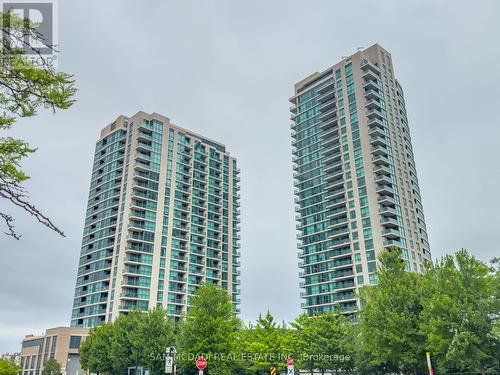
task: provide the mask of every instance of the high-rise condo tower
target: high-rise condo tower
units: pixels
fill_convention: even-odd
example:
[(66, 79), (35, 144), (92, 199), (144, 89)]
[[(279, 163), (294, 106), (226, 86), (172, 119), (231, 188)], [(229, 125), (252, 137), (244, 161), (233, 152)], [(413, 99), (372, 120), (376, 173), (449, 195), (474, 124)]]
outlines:
[(96, 145), (71, 321), (71, 326), (90, 327), (114, 320), (119, 314), (135, 309), (147, 310), (161, 305), (171, 316), (178, 317), (186, 313), (190, 297), (201, 284), (214, 284), (227, 290), (232, 300), (235, 312), (239, 312), (239, 250), (239, 172), (235, 158), (228, 153), (224, 145), (177, 126), (161, 115), (139, 112), (131, 117), (120, 116), (103, 129)]
[(298, 237), (302, 306), (308, 314), (336, 309), (349, 313), (358, 309), (355, 291), (362, 286), (376, 283), (376, 258), (384, 248), (396, 246), (401, 248), (407, 271), (422, 272), (424, 260), (431, 257), (402, 87), (395, 77), (391, 54), (377, 44), (365, 50), (359, 51), (320, 73), (315, 73), (295, 84), (295, 92), (291, 100), (292, 137)]

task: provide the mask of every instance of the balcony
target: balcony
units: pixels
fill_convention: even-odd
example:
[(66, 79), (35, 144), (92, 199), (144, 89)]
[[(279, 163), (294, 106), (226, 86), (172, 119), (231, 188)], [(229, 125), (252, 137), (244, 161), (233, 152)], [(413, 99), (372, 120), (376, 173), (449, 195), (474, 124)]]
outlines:
[(373, 99), (369, 99), (365, 100), (365, 107), (370, 108), (381, 109), (382, 107), (380, 102), (378, 98), (371, 98)]
[(385, 240), (383, 243), (384, 247), (390, 247), (394, 246), (401, 247), (402, 245), (400, 241), (396, 240)]
[(137, 143), (137, 150), (149, 152), (152, 151), (152, 143), (150, 142), (146, 142), (138, 140)]
[(376, 192), (382, 194), (394, 194), (396, 193), (393, 187), (389, 185), (376, 185)]
[(347, 201), (346, 201), (345, 197), (340, 197), (342, 198), (335, 199), (331, 201), (327, 201), (326, 207), (327, 209), (331, 209), (342, 205), (343, 206), (345, 207)]
[(364, 72), (368, 71), (372, 71), (373, 73), (380, 74), (380, 68), (376, 65), (370, 61), (366, 59), (363, 59), (360, 66), (361, 68)]
[(324, 171), (324, 173), (332, 177), (333, 178), (338, 177), (343, 174), (343, 170), (341, 166), (341, 163), (337, 162), (337, 163), (330, 165), (325, 166)]
[(391, 217), (383, 217), (380, 222), (385, 227), (399, 228), (399, 222), (395, 219)]
[(377, 201), (378, 201), (378, 203), (382, 205), (387, 206), (395, 205), (396, 203), (394, 197), (393, 197), (389, 195), (380, 195)]
[(318, 94), (323, 94), (334, 89), (334, 83), (333, 78), (331, 81), (323, 85), (317, 91)]
[(336, 118), (337, 113), (337, 109), (335, 108), (323, 113), (319, 116), (319, 120), (322, 121), (326, 121), (333, 118)]
[[(329, 227), (329, 229), (334, 229), (341, 226), (345, 226), (348, 221), (347, 215), (347, 211), (345, 211), (345, 213), (343, 217), (342, 216), (337, 218), (334, 223), (332, 223)], [(347, 230), (346, 231), (347, 233)]]
[(336, 280), (343, 278), (352, 278), (353, 275), (354, 277), (354, 273), (352, 269), (348, 270), (338, 271), (337, 270), (334, 274), (335, 281)]
[(334, 176), (327, 176), (325, 179), (328, 185), (328, 189), (334, 189), (342, 187), (344, 183), (344, 179), (342, 178), (336, 178), (336, 180)]
[(385, 145), (389, 146), (389, 141), (385, 136), (374, 136), (370, 137), (370, 143), (374, 146), (380, 145), (384, 146)]
[(343, 207), (341, 206), (337, 208), (332, 210), (328, 215), (328, 219), (330, 219), (346, 215), (347, 211), (347, 206), (346, 208), (345, 203)]
[(381, 111), (377, 109), (373, 108), (372, 109), (369, 109), (366, 111), (366, 115), (369, 119), (378, 118), (381, 120), (385, 119)]
[(398, 230), (394, 229), (391, 228), (390, 230), (389, 228), (387, 229), (382, 230), (382, 235), (387, 238), (392, 239), (400, 238), (400, 234)]
[(325, 121), (321, 124), (319, 126), (321, 130), (327, 130), (332, 128), (335, 126), (337, 126), (337, 122), (338, 120), (337, 116), (334, 116)]
[(383, 99), (383, 95), (382, 92), (377, 89), (368, 89), (370, 90), (365, 90), (365, 91), (364, 95), (366, 99)]
[(374, 118), (369, 119), (367, 123), (367, 124), (370, 128), (374, 128), (377, 127), (383, 129), (385, 129), (385, 126), (383, 120), (377, 117), (372, 117)]
[(387, 156), (388, 154), (388, 149), (385, 147), (381, 145), (377, 145), (379, 146), (372, 147), (372, 149), (371, 150), (374, 155), (382, 155)]
[(376, 175), (375, 178), (375, 182), (380, 185), (386, 184), (387, 185), (391, 185), (392, 183), (392, 179), (389, 177), (385, 175)]
[(334, 145), (340, 147), (340, 136), (337, 131), (337, 134), (327, 139), (324, 139), (321, 144), (322, 144), (322, 146), (326, 148)]
[(365, 81), (363, 84), (363, 88), (365, 88), (365, 90), (375, 89), (379, 89), (380, 88), (378, 80), (368, 79), (369, 80), (365, 80)]
[(374, 167), (374, 173), (381, 175), (389, 175), (391, 174), (391, 170), (390, 169), (387, 165), (383, 164), (375, 164)]
[(384, 206), (384, 207), (379, 208), (379, 213), (384, 216), (398, 217), (397, 216), (397, 211), (393, 208), (388, 206)]
[(371, 69), (363, 69), (363, 65), (362, 67), (363, 71), (362, 73), (362, 77), (365, 79), (370, 80), (375, 80), (379, 78), (379, 73), (378, 73)]
[(373, 127), (369, 129), (368, 134), (373, 137), (382, 137), (386, 136), (386, 135), (383, 128), (376, 126), (378, 127)]
[(336, 102), (335, 98), (333, 98), (328, 101), (327, 101), (318, 107), (318, 111), (326, 113), (328, 110), (332, 109), (336, 106)]
[(316, 101), (319, 103), (323, 103), (328, 101), (330, 99), (335, 97), (335, 92), (333, 91), (329, 91), (317, 97)]
[(334, 189), (329, 186), (326, 187), (327, 193), (326, 199), (334, 199), (344, 195), (345, 194), (345, 190), (344, 187), (339, 187), (341, 188)]
[(387, 156), (383, 155), (384, 154), (380, 154), (373, 157), (372, 156), (372, 161), (373, 161), (375, 165), (381, 165), (390, 166), (391, 163), (390, 162)]

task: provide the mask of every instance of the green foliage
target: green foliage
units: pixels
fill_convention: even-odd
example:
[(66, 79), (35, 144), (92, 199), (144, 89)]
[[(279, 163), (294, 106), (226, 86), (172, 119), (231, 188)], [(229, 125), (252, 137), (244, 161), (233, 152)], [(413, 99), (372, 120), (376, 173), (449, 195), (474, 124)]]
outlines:
[(360, 336), (362, 351), (370, 355), (370, 364), (376, 366), (383, 365), (395, 370), (409, 372), (416, 371), (425, 367), (425, 337), (420, 328), (421, 313), (423, 308), (421, 303), (422, 287), (421, 277), (415, 273), (405, 272), (400, 249), (383, 252), (380, 258), (381, 267), (378, 271), (378, 284), (361, 290), (360, 299), (362, 306), (360, 317)]
[(163, 354), (166, 347), (174, 345), (173, 323), (168, 319), (164, 310), (157, 308), (145, 313), (134, 311), (119, 317), (114, 323), (110, 323), (91, 329), (88, 338), (80, 345), (81, 367), (87, 369), (94, 373), (115, 374), (125, 374), (128, 368), (137, 365), (149, 368), (152, 375), (162, 375), (164, 370)]
[(429, 349), (433, 354), (440, 368), (451, 368), (461, 370), (475, 371), (479, 370), (484, 371), (486, 367), (498, 364), (500, 349), (500, 340), (496, 331), (500, 312), (500, 300), (498, 290), (498, 272), (479, 261), (462, 249), (454, 256), (446, 256), (430, 267), (424, 278), (425, 282), (425, 289), (421, 327), (427, 338), (427, 344)]
[(284, 369), (286, 364), (286, 357), (290, 351), (288, 345), (289, 341), (288, 337), (290, 330), (283, 324), (279, 325), (269, 311), (268, 311), (264, 317), (260, 315), (254, 328), (250, 328), (244, 348), (245, 352), (249, 354), (248, 358), (250, 367), (255, 372), (264, 374), (269, 373), (270, 367), (275, 367), (279, 370)]
[[(47, 63), (43, 56), (37, 56), (37, 64), (28, 59), (22, 51), (13, 47), (12, 39), (22, 43), (26, 43), (21, 37), (25, 34), (31, 34), (31, 40), (43, 43), (43, 36), (37, 34), (32, 25), (10, 13), (0, 13), (0, 25), (2, 29), (2, 37), (0, 41), (1, 60), (0, 69), (0, 131), (10, 129), (17, 119), (35, 116), (40, 107), (50, 108), (54, 112), (60, 109), (67, 109), (75, 102), (74, 97), (76, 90), (72, 75), (56, 71), (54, 67)], [(62, 235), (64, 234), (57, 228), (31, 204), (25, 200), (24, 192), (18, 184), (29, 178), (22, 170), (20, 161), (37, 150), (24, 141), (7, 136), (0, 136), (0, 197), (25, 210), (34, 216), (43, 224)], [(0, 216), (10, 230), (6, 233), (17, 239), (19, 238), (14, 229), (12, 216), (4, 212), (0, 212)]]
[(357, 318), (353, 316), (348, 318), (334, 312), (311, 316), (301, 315), (288, 327), (283, 323), (279, 324), (269, 312), (258, 318), (255, 326), (245, 327), (233, 313), (231, 300), (226, 291), (213, 286), (201, 286), (193, 298), (187, 316), (175, 327), (160, 308), (146, 313), (134, 311), (120, 317), (113, 323), (94, 328), (80, 348), (82, 366), (100, 374), (124, 374), (127, 368), (136, 365), (147, 367), (156, 375), (164, 373), (163, 353), (166, 347), (176, 345), (178, 373), (197, 374), (195, 359), (202, 354), (208, 360), (207, 375), (243, 374), (247, 375), (268, 374), (272, 366), (284, 371), (288, 355), (294, 358), (297, 370), (343, 373), (352, 369), (363, 375), (410, 374), (426, 374), (426, 351), (432, 351), (434, 361), (441, 373), (461, 370), (487, 373), (500, 370), (500, 261), (495, 261), (490, 268), (463, 251), (430, 265), (424, 275), (405, 271), (400, 250), (394, 249), (382, 253), (379, 259), (378, 284), (363, 289), (360, 294), (362, 308)]
[(0, 375), (16, 375), (19, 369), (17, 365), (10, 361), (5, 359), (0, 359)]
[(104, 325), (92, 328), (89, 333), (86, 339), (82, 342), (79, 350), (81, 367), (84, 369), (88, 369), (93, 373), (102, 374), (100, 373), (109, 374), (113, 373), (113, 368), (111, 363), (110, 350), (112, 340), (114, 333), (112, 324), (104, 324)]
[(298, 368), (311, 371), (317, 369), (323, 372), (330, 370), (344, 370), (352, 368), (353, 348), (349, 345), (352, 338), (351, 324), (344, 316), (330, 312), (328, 313), (311, 316), (304, 314), (298, 317), (291, 325), (294, 329), (290, 332), (289, 339), (292, 356), (294, 358)]
[(165, 310), (160, 308), (156, 308), (141, 316), (144, 317), (139, 321), (138, 330), (133, 340), (133, 347), (139, 349), (141, 361), (141, 364), (150, 369), (152, 375), (164, 375), (164, 367), (163, 354), (166, 348), (174, 345), (175, 340), (173, 323), (171, 319), (167, 317)]
[(238, 364), (234, 359), (238, 358), (237, 347), (237, 340), (239, 331), (242, 327), (241, 321), (234, 315), (231, 300), (227, 292), (212, 285), (204, 285), (198, 288), (196, 295), (191, 299), (191, 306), (184, 320), (180, 321), (177, 339), (177, 350), (180, 355), (178, 363), (183, 374), (197, 373), (193, 358), (204, 355), (208, 362), (207, 372), (211, 375), (222, 375), (234, 373)]
[(61, 365), (54, 358), (50, 358), (45, 363), (42, 371), (42, 375), (62, 375)]

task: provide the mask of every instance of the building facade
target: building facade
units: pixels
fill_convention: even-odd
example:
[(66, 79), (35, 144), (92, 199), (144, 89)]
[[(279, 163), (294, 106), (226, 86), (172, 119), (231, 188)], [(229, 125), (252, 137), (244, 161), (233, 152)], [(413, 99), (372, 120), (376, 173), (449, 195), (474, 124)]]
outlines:
[(201, 284), (214, 284), (227, 290), (232, 299), (235, 312), (239, 312), (240, 277), (239, 264), (239, 204), (239, 172), (235, 158), (228, 153), (225, 146), (177, 126), (161, 115), (139, 112), (131, 117), (119, 116), (115, 121), (104, 128), (96, 145), (89, 197), (76, 285), (71, 325), (79, 327), (92, 327), (107, 321), (112, 321), (121, 313), (134, 309), (147, 310), (161, 305), (171, 316), (178, 317), (186, 313), (190, 297)]
[(81, 369), (78, 352), (81, 342), (85, 339), (88, 334), (88, 330), (81, 328), (57, 327), (58, 328), (47, 329), (44, 335), (40, 336), (28, 335), (23, 339), (20, 357), (20, 365), (19, 375), (40, 375), (48, 359), (53, 358), (59, 362), (63, 375), (82, 375), (86, 372)]
[(355, 292), (362, 286), (376, 283), (376, 258), (384, 248), (396, 246), (401, 248), (407, 271), (422, 272), (424, 260), (431, 257), (412, 146), (402, 87), (395, 77), (391, 54), (376, 43), (366, 50), (360, 51), (320, 73), (314, 73), (296, 84), (294, 94), (291, 98), (292, 141), (298, 236), (298, 251), (301, 285), (302, 308), (309, 314), (337, 309), (347, 313), (356, 311), (358, 307)]
[(6, 360), (11, 362), (18, 366), (20, 365), (20, 353), (5, 353), (0, 356), (0, 359)]

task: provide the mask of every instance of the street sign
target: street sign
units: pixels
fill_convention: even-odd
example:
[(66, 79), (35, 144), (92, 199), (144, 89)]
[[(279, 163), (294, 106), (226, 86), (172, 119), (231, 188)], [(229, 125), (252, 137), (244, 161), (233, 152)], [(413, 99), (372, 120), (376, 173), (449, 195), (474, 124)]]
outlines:
[(293, 366), (294, 364), (294, 359), (290, 357), (287, 359), (287, 365), (289, 366)]
[(287, 368), (287, 375), (294, 375), (294, 366), (292, 365), (288, 365)]
[(270, 371), (270, 375), (276, 375), (277, 373), (277, 371), (275, 367), (271, 367)]
[(170, 374), (174, 373), (173, 372), (173, 357), (169, 356), (166, 356), (165, 359), (165, 373)]
[(199, 370), (202, 370), (206, 368), (207, 366), (207, 362), (204, 357), (199, 357), (196, 361), (196, 365)]

